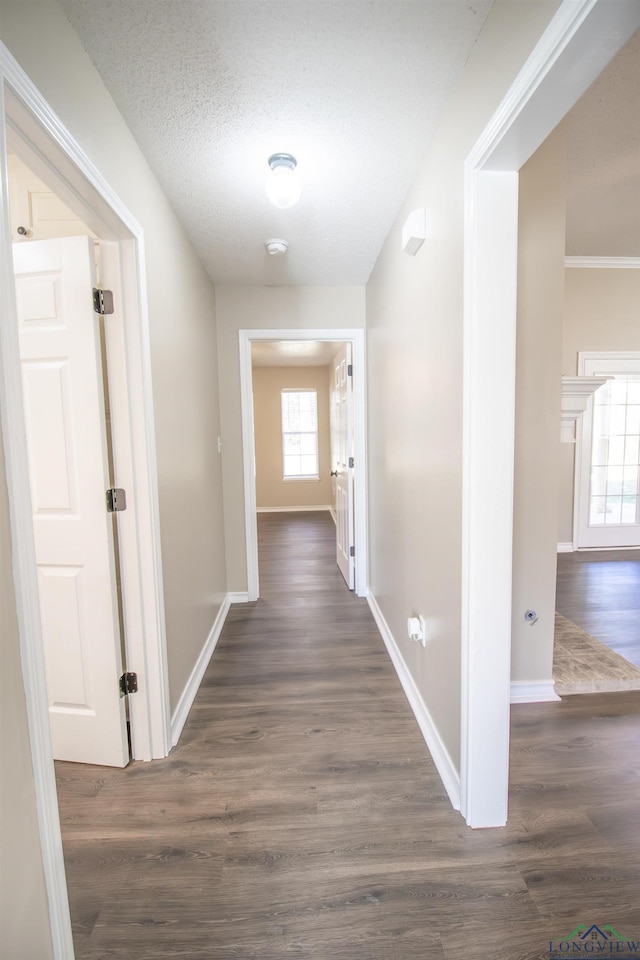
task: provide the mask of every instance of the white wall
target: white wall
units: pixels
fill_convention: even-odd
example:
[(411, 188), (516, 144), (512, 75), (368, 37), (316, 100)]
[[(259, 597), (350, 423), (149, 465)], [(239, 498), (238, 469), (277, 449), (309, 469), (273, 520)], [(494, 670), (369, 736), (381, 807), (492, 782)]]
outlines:
[[(562, 374), (573, 376), (577, 374), (578, 352), (583, 351), (609, 351), (640, 350), (640, 269), (570, 268), (566, 270), (563, 333)], [(558, 543), (570, 543), (573, 539), (574, 468), (575, 444), (563, 444), (560, 485)]]
[(1, 0), (0, 37), (82, 147), (144, 229), (148, 287), (154, 408), (155, 413), (170, 690), (172, 707), (176, 704), (199, 654), (226, 592), (221, 465), (215, 442), (219, 429), (215, 303), (214, 288), (117, 108), (55, 0)]
[(332, 329), (363, 328), (365, 323), (365, 293), (363, 287), (261, 287), (218, 285), (216, 289), (221, 423), (223, 446), (223, 465), (228, 586), (230, 591), (247, 591), (245, 536), (239, 350), (238, 330), (243, 329)]
[[(566, 129), (562, 122), (520, 170), (519, 188), (518, 273), (513, 559), (512, 680), (522, 682), (551, 681), (555, 615), (559, 465), (561, 452), (560, 427), (566, 192)], [(527, 609), (536, 610), (538, 621), (530, 624), (523, 617)]]
[[(370, 559), (370, 587), (431, 715), (439, 735), (455, 766), (460, 762), (461, 654), (461, 485), (464, 160), (557, 8), (557, 2), (512, 3), (496, 0), (469, 59), (457, 91), (445, 109), (418, 176), (388, 236), (367, 287)], [(413, 259), (401, 251), (401, 230), (407, 214), (416, 207), (426, 207), (431, 236)], [(425, 649), (406, 640), (406, 616), (422, 612), (428, 619), (430, 639)]]

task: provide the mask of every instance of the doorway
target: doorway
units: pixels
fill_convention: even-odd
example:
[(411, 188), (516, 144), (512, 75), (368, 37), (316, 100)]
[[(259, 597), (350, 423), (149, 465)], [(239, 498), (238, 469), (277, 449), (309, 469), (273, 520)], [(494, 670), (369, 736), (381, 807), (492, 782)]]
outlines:
[[(130, 492), (130, 507), (121, 528), (123, 614), (128, 624), (128, 658), (144, 680), (131, 704), (132, 750), (135, 759), (165, 757), (170, 750), (170, 737), (155, 458), (150, 381), (142, 231), (22, 71), (0, 46), (3, 114), (0, 124), (0, 170), (5, 193), (8, 197), (7, 153), (16, 155), (81, 219), (101, 242), (103, 280), (122, 292), (106, 344), (113, 390), (114, 453), (122, 485)], [(12, 536), (14, 580), (27, 715), (36, 789), (36, 802), (45, 880), (50, 904), (51, 930), (55, 957), (73, 957), (51, 745), (32, 514), (10, 225), (6, 215), (1, 229), (0, 338), (0, 399)]]
[(323, 511), (331, 515), (334, 523), (336, 563), (349, 589), (353, 589), (355, 582), (354, 499), (353, 374), (350, 358), (352, 342), (303, 340), (299, 341), (260, 341), (252, 344), (252, 375), (256, 500), (257, 514)]
[[(272, 356), (279, 355), (301, 356), (310, 352), (310, 344), (316, 344), (315, 349), (327, 357), (332, 356), (345, 344), (351, 345), (353, 359), (351, 376), (353, 395), (353, 465), (345, 468), (353, 487), (353, 534), (354, 588), (357, 596), (366, 596), (368, 582), (366, 496), (365, 378), (364, 355), (364, 330), (309, 329), (259, 330), (239, 330), (243, 448), (243, 458), (248, 596), (249, 601), (259, 598), (256, 467), (253, 368), (253, 356), (268, 356), (269, 349), (265, 344), (279, 344), (272, 351)], [(330, 468), (334, 471), (339, 470), (337, 464)]]
[(464, 244), (462, 580), (461, 811), (468, 824), (475, 827), (502, 826), (507, 820), (509, 774), (512, 550), (515, 392), (515, 334), (516, 330), (518, 171), (638, 27), (638, 8), (587, 0), (579, 3), (563, 2), (466, 159)]
[[(7, 151), (19, 158), (100, 242), (101, 282), (116, 291), (115, 312), (106, 326), (105, 347), (110, 383), (113, 454), (120, 486), (128, 491), (128, 506), (119, 527), (123, 615), (128, 628), (127, 663), (141, 675), (140, 691), (130, 702), (133, 759), (149, 759), (168, 755), (169, 742), (163, 619), (161, 613), (161, 569), (156, 537), (158, 529), (156, 477), (146, 337), (146, 318), (141, 309), (143, 277), (138, 268), (140, 229), (117, 200), (94, 186), (89, 177), (97, 178), (86, 157), (70, 168), (70, 158), (52, 136), (45, 134), (22, 97), (9, 87), (6, 93)], [(16, 316), (16, 302), (11, 289), (2, 332), (7, 360), (14, 375), (6, 380), (9, 451), (13, 440), (17, 448), (13, 458), (8, 455), (9, 473), (16, 469), (12, 505), (17, 514), (31, 514), (25, 425), (16, 319), (11, 330), (8, 323)], [(28, 600), (35, 612), (39, 605), (35, 595)]]

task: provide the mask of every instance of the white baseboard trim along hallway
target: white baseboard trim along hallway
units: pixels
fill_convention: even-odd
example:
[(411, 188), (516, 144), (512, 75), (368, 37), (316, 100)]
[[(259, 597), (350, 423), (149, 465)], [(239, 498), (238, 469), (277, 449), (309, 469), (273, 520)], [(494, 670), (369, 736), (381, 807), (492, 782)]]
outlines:
[(572, 542), (559, 542), (557, 545), (557, 553), (566, 553), (573, 552), (574, 548)]
[(272, 513), (295, 512), (331, 511), (331, 506), (327, 504), (328, 505), (310, 505), (287, 507), (257, 507), (257, 513)]
[(248, 601), (248, 591), (242, 592), (229, 592), (227, 595), (230, 604), (247, 603)]
[(524, 681), (511, 681), (511, 703), (532, 703), (558, 701), (561, 699), (555, 692), (553, 680), (528, 682)]
[(171, 742), (174, 747), (178, 742), (190, 711), (219, 638), (230, 607), (230, 594), (226, 594), (199, 656), (172, 715), (171, 720)]
[(460, 809), (460, 777), (442, 740), (424, 701), (407, 667), (395, 640), (374, 596), (369, 591), (367, 601), (386, 648), (422, 734), (454, 809)]

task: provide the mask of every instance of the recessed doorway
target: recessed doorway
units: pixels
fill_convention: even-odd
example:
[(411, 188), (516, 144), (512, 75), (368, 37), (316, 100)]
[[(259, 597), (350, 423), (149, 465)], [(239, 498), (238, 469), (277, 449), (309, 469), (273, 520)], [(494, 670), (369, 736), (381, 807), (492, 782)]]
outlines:
[[(322, 509), (336, 516), (336, 560), (349, 586), (360, 596), (366, 596), (368, 576), (367, 563), (365, 395), (364, 330), (240, 330), (240, 344), (248, 598), (255, 601), (259, 596), (257, 512)], [(282, 412), (285, 401), (293, 418)], [(315, 414), (311, 409), (315, 396)], [(314, 420), (318, 431), (314, 438)]]

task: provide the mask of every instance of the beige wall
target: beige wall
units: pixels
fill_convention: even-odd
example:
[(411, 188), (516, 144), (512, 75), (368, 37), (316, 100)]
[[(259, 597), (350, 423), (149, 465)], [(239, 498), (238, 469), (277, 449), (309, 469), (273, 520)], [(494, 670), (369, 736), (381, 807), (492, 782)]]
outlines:
[[(467, 64), (460, 85), (447, 106), (419, 173), (387, 238), (367, 288), (370, 560), (370, 586), (454, 764), (460, 759), (461, 499), (463, 261), (464, 160), (556, 9), (557, 2), (510, 3), (499, 0), (493, 6)], [(425, 206), (433, 234), (414, 258), (401, 251), (401, 228), (410, 210)], [(426, 650), (406, 638), (406, 618), (414, 612), (426, 615), (430, 637)]]
[[(634, 269), (570, 268), (566, 270), (562, 374), (577, 375), (578, 351), (603, 351), (640, 350), (640, 270)], [(561, 471), (558, 542), (569, 543), (573, 540), (574, 444), (563, 444)]]
[[(253, 367), (253, 380), (257, 508), (319, 506), (329, 506), (331, 496), (330, 469), (329, 385), (326, 366), (283, 367)], [(319, 480), (292, 481), (283, 479), (281, 390), (298, 388), (317, 390), (318, 429)]]
[(49, 915), (39, 838), (24, 691), (21, 681), (21, 668), (11, 561), (11, 541), (3, 448), (0, 441), (0, 773), (0, 845), (2, 864), (0, 870), (0, 955), (8, 960), (46, 960), (53, 955), (49, 927)]
[(261, 287), (217, 285), (216, 294), (219, 364), (220, 404), (223, 445), (223, 464), (228, 584), (229, 591), (247, 591), (244, 509), (244, 495), (238, 330), (243, 329), (328, 329), (363, 328), (365, 324), (365, 292), (363, 287)]
[(155, 412), (163, 564), (171, 704), (175, 706), (196, 661), (226, 592), (221, 464), (216, 445), (219, 428), (215, 302), (214, 289), (136, 143), (62, 11), (53, 0), (1, 0), (0, 37), (144, 229), (149, 306), (154, 408)]
[[(518, 272), (514, 505), (512, 653), (512, 681), (550, 681), (552, 674), (556, 576), (557, 522), (560, 449), (560, 423), (566, 196), (566, 129), (561, 123), (520, 171), (519, 190)], [(525, 610), (534, 609), (540, 619), (532, 625), (523, 619)]]

